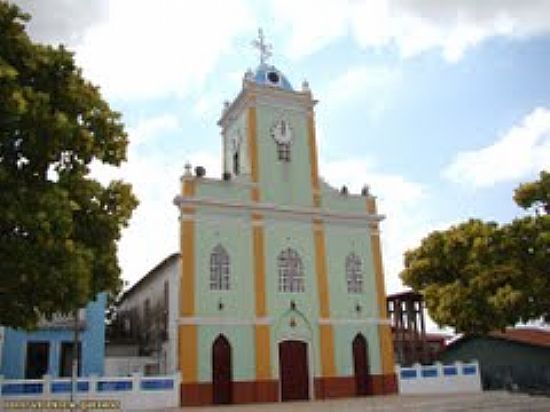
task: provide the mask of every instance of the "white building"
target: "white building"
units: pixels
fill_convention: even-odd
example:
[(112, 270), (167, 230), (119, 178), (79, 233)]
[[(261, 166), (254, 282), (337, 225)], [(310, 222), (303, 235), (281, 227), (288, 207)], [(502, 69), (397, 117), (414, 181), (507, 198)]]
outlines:
[(174, 253), (162, 261), (123, 294), (118, 306), (116, 317), (108, 337), (105, 362), (105, 373), (109, 376), (122, 376), (136, 372), (140, 372), (147, 375), (172, 374), (178, 370), (177, 361), (177, 324), (179, 309), (179, 291), (181, 267), (181, 258), (179, 253)]

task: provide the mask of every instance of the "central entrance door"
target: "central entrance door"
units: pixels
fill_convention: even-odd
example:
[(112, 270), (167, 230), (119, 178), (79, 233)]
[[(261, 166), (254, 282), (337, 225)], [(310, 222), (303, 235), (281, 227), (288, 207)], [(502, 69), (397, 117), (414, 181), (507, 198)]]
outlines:
[(362, 334), (358, 334), (353, 341), (353, 350), (354, 370), (356, 390), (356, 395), (363, 396), (368, 394), (369, 379), (368, 352), (368, 346), (365, 338)]
[(220, 334), (214, 342), (212, 350), (212, 370), (213, 392), (213, 404), (228, 404), (232, 403), (232, 376), (231, 353), (231, 347), (226, 338)]
[(309, 376), (308, 367), (307, 344), (301, 341), (289, 340), (279, 343), (279, 366), (281, 393), (281, 401), (298, 400), (305, 400), (309, 399)]

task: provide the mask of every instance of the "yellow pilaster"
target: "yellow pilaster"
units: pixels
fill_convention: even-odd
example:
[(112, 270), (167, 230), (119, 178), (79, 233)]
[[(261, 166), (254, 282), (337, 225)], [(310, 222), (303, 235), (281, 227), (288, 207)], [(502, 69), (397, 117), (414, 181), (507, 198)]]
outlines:
[[(256, 214), (253, 216), (252, 237), (253, 247), (252, 245), (255, 289), (255, 312), (256, 318), (260, 319), (266, 316), (266, 292), (265, 269), (264, 236), (263, 226), (261, 224), (261, 215)], [(255, 324), (255, 331), (256, 365), (256, 379), (259, 380), (271, 378), (270, 352), (270, 329), (269, 325), (263, 324)]]
[[(266, 316), (266, 292), (265, 271), (264, 232), (262, 224), (263, 216), (258, 213), (252, 213), (252, 245), (254, 277), (255, 301), (255, 312), (256, 318), (260, 319)], [(271, 378), (270, 346), (270, 326), (266, 324), (255, 324), (255, 352), (256, 380), (265, 380)], [(252, 105), (248, 110), (248, 133), (247, 133), (251, 174), (251, 179), (256, 185), (252, 187), (250, 195), (252, 202), (260, 202), (260, 191), (257, 185), (259, 181), (257, 134), (257, 125), (256, 108)]]
[[(380, 239), (378, 224), (373, 224), (370, 228), (371, 233), (370, 237), (376, 284), (376, 290), (379, 318), (383, 320), (388, 320), (387, 314), (386, 297), (383, 268)], [(394, 373), (394, 361), (393, 344), (390, 325), (384, 324), (378, 326), (378, 331), (381, 351), (382, 371), (384, 375)], [(366, 207), (369, 214), (377, 214), (376, 201), (374, 197), (368, 196)]]
[(193, 316), (195, 307), (195, 298), (194, 294), (195, 284), (195, 260), (194, 251), (195, 247), (194, 243), (195, 222), (192, 220), (183, 220), (181, 223), (181, 249), (182, 269), (180, 287), (180, 316)]
[[(328, 282), (326, 262), (324, 229), (321, 222), (314, 222), (314, 233), (316, 272), (319, 297), (319, 312), (320, 318), (326, 319), (330, 317), (329, 305)], [(323, 377), (336, 376), (336, 372), (334, 354), (334, 341), (333, 326), (329, 324), (320, 324), (319, 328), (321, 363), (321, 370)]]
[(336, 376), (336, 371), (334, 357), (334, 341), (333, 326), (329, 324), (323, 324), (319, 325), (320, 339), (321, 369), (322, 377), (331, 377)]
[(311, 184), (313, 195), (313, 207), (320, 207), (320, 193), (318, 171), (316, 138), (315, 123), (314, 114), (312, 110), (308, 117), (308, 138), (309, 154), (311, 165), (310, 176), (311, 180)]
[(248, 128), (247, 135), (249, 151), (249, 155), (251, 174), (252, 181), (256, 183), (258, 182), (259, 175), (258, 166), (258, 160), (257, 137), (257, 124), (256, 107), (252, 106), (248, 108)]
[(256, 358), (256, 380), (266, 380), (271, 378), (270, 351), (270, 325), (255, 325), (255, 336)]
[(253, 225), (253, 260), (254, 268), (255, 290), (255, 312), (257, 317), (262, 317), (266, 316), (265, 269), (264, 242), (264, 238), (263, 227), (259, 225)]
[[(180, 317), (192, 317), (195, 313), (195, 221), (191, 218), (195, 210), (191, 207), (182, 208), (181, 233), (181, 259), (182, 265), (181, 269), (180, 290)], [(178, 333), (179, 340), (178, 349), (180, 369), (183, 383), (191, 383), (197, 381), (197, 360), (198, 356), (197, 345), (197, 329), (196, 325), (180, 325)], [(195, 192), (195, 180), (184, 180), (182, 187), (182, 195), (188, 197), (194, 196)]]
[(179, 325), (179, 352), (180, 368), (182, 380), (182, 383), (193, 383), (197, 382), (198, 369), (197, 365), (198, 359), (198, 352), (197, 343), (198, 345), (197, 329), (196, 325)]

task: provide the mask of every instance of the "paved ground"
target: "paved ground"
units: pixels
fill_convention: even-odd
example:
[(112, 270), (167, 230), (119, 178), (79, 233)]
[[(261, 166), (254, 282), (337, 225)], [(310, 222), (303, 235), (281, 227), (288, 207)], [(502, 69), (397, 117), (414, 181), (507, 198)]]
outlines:
[(216, 407), (190, 407), (179, 410), (173, 408), (169, 411), (198, 412), (234, 412), (241, 411), (250, 412), (254, 411), (273, 412), (356, 412), (374, 411), (378, 412), (401, 411), (428, 411), (432, 412), (449, 411), (541, 411), (550, 412), (550, 397), (538, 397), (521, 394), (513, 394), (505, 392), (486, 392), (478, 394), (438, 395), (426, 396), (422, 395), (412, 396), (390, 396), (321, 401), (265, 404), (239, 405)]

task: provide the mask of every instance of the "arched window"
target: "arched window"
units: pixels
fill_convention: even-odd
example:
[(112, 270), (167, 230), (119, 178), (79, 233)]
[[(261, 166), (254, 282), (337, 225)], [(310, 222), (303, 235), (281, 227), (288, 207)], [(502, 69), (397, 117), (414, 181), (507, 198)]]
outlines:
[(279, 292), (304, 292), (305, 287), (302, 261), (295, 249), (287, 248), (280, 253), (278, 259), (279, 281)]
[(230, 261), (229, 256), (224, 248), (218, 244), (213, 250), (210, 256), (210, 290), (230, 290)]
[(348, 293), (363, 293), (363, 283), (362, 264), (361, 260), (355, 253), (351, 253), (346, 257), (345, 264), (347, 287)]

